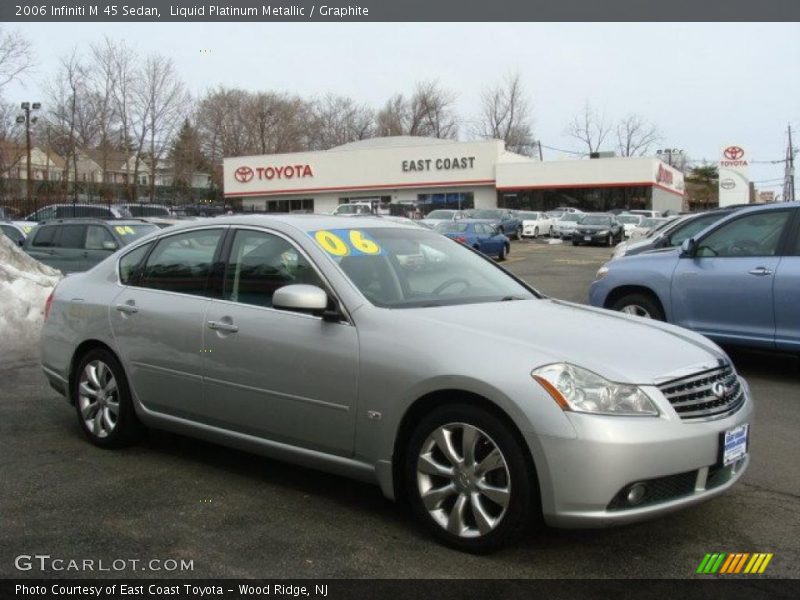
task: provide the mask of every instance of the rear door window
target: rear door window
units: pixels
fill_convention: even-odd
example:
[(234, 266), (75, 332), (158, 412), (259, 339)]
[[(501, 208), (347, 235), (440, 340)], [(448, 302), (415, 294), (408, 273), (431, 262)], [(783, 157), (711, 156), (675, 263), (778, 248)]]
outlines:
[(56, 242), (57, 247), (68, 249), (83, 249), (84, 247), (87, 227), (84, 225), (65, 225), (60, 227), (60, 234)]
[(207, 229), (205, 230), (193, 231), (167, 237), (159, 241), (148, 258), (137, 284), (142, 287), (195, 295), (207, 295), (209, 278), (224, 229)]
[(35, 247), (53, 247), (55, 242), (56, 226), (41, 226), (36, 231), (32, 242), (30, 243)]

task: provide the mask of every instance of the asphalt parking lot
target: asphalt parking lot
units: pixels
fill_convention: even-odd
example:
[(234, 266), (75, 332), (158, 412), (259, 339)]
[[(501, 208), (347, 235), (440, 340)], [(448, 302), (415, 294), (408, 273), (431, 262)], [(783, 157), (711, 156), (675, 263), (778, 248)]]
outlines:
[[(752, 461), (741, 483), (728, 493), (710, 502), (649, 522), (607, 530), (563, 531), (546, 529), (515, 546), (485, 557), (462, 554), (437, 545), (416, 526), (410, 512), (382, 498), (379, 488), (170, 434), (151, 433), (141, 445), (122, 451), (103, 451), (84, 441), (72, 409), (45, 384), (34, 355), (4, 361), (0, 371), (0, 455), (3, 484), (0, 488), (0, 577), (81, 576), (70, 572), (17, 571), (13, 560), (20, 554), (46, 554), (63, 559), (192, 559), (193, 571), (145, 573), (130, 571), (86, 574), (91, 576), (262, 577), (398, 577), (407, 578), (474, 577), (490, 578), (691, 577), (707, 552), (771, 552), (775, 555), (764, 576), (800, 578), (800, 464), (796, 445), (800, 428), (800, 361), (794, 357), (739, 351), (732, 353), (738, 370), (749, 380), (758, 405), (751, 440)], [(542, 240), (514, 242), (507, 268), (553, 297), (585, 303), (589, 282), (610, 253), (608, 248), (551, 245)]]

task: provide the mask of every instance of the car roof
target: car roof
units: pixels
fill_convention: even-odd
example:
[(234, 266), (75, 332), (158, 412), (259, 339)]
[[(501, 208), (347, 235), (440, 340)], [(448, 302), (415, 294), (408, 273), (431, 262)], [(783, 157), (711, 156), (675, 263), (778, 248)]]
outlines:
[(307, 231), (323, 229), (372, 228), (397, 228), (420, 229), (414, 225), (383, 219), (379, 216), (369, 215), (353, 216), (347, 215), (291, 214), (249, 215), (232, 216), (228, 215), (219, 216), (209, 220), (180, 222), (172, 227), (173, 231), (179, 228), (204, 227), (222, 225), (252, 225), (268, 227), (279, 224), (291, 227), (301, 231)]
[(130, 218), (108, 219), (89, 217), (71, 217), (67, 218), (61, 218), (42, 221), (37, 224), (42, 225), (67, 224), (82, 224), (91, 223), (96, 224), (121, 225), (135, 225), (152, 224), (142, 218)]

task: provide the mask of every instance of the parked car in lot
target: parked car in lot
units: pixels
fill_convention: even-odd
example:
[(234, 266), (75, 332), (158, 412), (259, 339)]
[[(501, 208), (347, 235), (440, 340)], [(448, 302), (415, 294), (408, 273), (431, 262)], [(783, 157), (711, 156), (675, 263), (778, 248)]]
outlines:
[(158, 204), (144, 203), (126, 203), (113, 206), (126, 209), (131, 217), (156, 217), (169, 218), (172, 214), (167, 206)]
[(488, 256), (497, 257), (499, 261), (505, 260), (510, 252), (510, 241), (491, 221), (481, 221), (470, 219), (463, 219), (455, 222), (441, 222), (434, 227), (436, 231), (448, 237), (477, 250)]
[(642, 215), (639, 215), (627, 213), (619, 213), (616, 217), (619, 222), (624, 226), (624, 236), (626, 239), (631, 237), (632, 231), (641, 224), (644, 218)]
[(551, 230), (551, 237), (563, 239), (571, 239), (578, 222), (584, 215), (586, 213), (564, 213), (561, 217), (553, 223)]
[[(705, 337), (670, 325), (547, 298), (482, 255), (435, 232), (378, 219), (301, 215), (224, 217), (175, 226), (123, 249), (90, 271), (62, 279), (47, 301), (41, 346), (43, 370), (50, 384), (72, 403), (81, 429), (91, 443), (110, 449), (135, 442), (145, 426), (171, 430), (379, 484), (388, 498), (407, 498), (416, 517), (442, 542), (470, 552), (487, 552), (522, 535), (539, 519), (563, 527), (607, 526), (651, 518), (714, 497), (738, 482), (749, 462), (747, 439), (753, 404), (748, 387), (723, 351)], [(426, 247), (441, 257), (435, 265), (401, 263), (396, 257), (426, 255)]]
[(610, 247), (624, 238), (624, 228), (614, 215), (602, 213), (588, 213), (581, 216), (572, 234), (572, 244), (576, 246), (583, 244), (604, 244)]
[(661, 217), (662, 215), (661, 211), (655, 210), (638, 210), (628, 210), (627, 213), (630, 214), (636, 214), (644, 216), (650, 218), (654, 218)]
[(529, 237), (536, 238), (542, 235), (549, 236), (552, 228), (552, 220), (545, 211), (518, 211), (518, 216), (522, 221), (523, 230), (522, 233), (523, 237)]
[(116, 220), (109, 222), (97, 219), (59, 219), (40, 224), (23, 243), (23, 250), (41, 262), (66, 273), (86, 271), (112, 254), (118, 249), (159, 229), (157, 225), (137, 220)]
[(617, 258), (639, 254), (653, 250), (680, 246), (684, 240), (701, 231), (713, 223), (730, 214), (737, 209), (718, 209), (705, 212), (687, 215), (680, 217), (670, 224), (659, 230), (657, 234), (640, 240), (624, 242), (617, 246), (613, 253), (612, 258)]
[(657, 231), (662, 227), (679, 217), (677, 215), (673, 217), (645, 218), (637, 225), (633, 227), (628, 237), (632, 242), (649, 236), (653, 232)]
[(12, 221), (0, 221), (0, 232), (13, 241), (13, 242), (21, 247), (25, 239), (28, 236), (35, 226), (36, 225), (26, 221)]
[(109, 206), (101, 204), (55, 204), (44, 207), (27, 216), (25, 220), (30, 221), (38, 222), (55, 219), (74, 218), (95, 218), (104, 219), (127, 218), (131, 217), (130, 212), (123, 206)]
[(366, 215), (373, 214), (373, 208), (370, 202), (355, 202), (351, 203), (345, 203), (338, 205), (331, 214), (339, 216), (360, 215)]
[(701, 231), (685, 238), (680, 248), (671, 248), (609, 262), (601, 268), (590, 290), (591, 304), (649, 318), (667, 321), (699, 332), (721, 343), (737, 344), (800, 352), (800, 203), (795, 202), (745, 209), (733, 212)]
[(506, 209), (475, 209), (466, 212), (468, 218), (479, 220), (489, 221), (497, 227), (502, 233), (510, 238), (518, 240), (522, 238), (522, 221), (513, 211)]
[(434, 226), (442, 222), (456, 221), (465, 217), (465, 212), (458, 210), (438, 209), (430, 212), (422, 220), (425, 225)]

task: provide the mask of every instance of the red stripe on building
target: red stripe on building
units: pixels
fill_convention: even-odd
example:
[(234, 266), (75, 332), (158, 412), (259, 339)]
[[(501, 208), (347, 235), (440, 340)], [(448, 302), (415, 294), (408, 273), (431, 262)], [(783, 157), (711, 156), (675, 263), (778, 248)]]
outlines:
[(461, 186), (474, 185), (486, 185), (495, 184), (496, 180), (471, 180), (469, 181), (433, 182), (407, 183), (402, 183), (375, 185), (345, 186), (277, 190), (264, 191), (225, 193), (225, 197), (262, 196), (267, 196), (281, 194), (299, 194), (311, 192), (333, 191), (395, 189), (400, 188)]
[(540, 185), (534, 186), (524, 186), (498, 187), (496, 191), (517, 191), (536, 190), (559, 189), (578, 189), (599, 188), (622, 187), (656, 187), (663, 190), (680, 196), (684, 196), (683, 192), (671, 189), (651, 181), (643, 182), (611, 183), (575, 184)]

